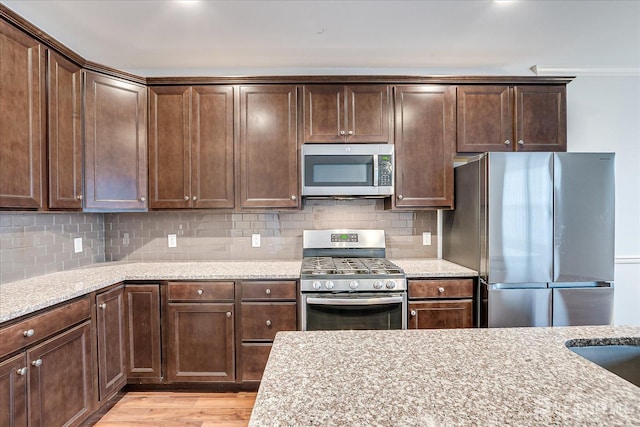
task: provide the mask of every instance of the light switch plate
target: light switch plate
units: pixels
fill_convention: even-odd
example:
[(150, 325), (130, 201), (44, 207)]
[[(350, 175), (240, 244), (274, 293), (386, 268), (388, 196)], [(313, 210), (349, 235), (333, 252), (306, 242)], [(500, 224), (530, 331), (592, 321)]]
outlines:
[(78, 237), (79, 238), (74, 238), (74, 251), (75, 253), (79, 253), (83, 251), (82, 238)]
[(123, 246), (128, 246), (130, 242), (129, 237), (129, 233), (125, 233), (127, 232), (123, 233)]
[(251, 243), (252, 243), (252, 247), (260, 247), (261, 245), (261, 235), (259, 234), (252, 234), (252, 238)]
[(423, 232), (423, 240), (422, 244), (425, 246), (428, 246), (432, 244), (431, 239), (431, 232), (427, 231), (428, 232)]
[(168, 237), (168, 247), (171, 248), (176, 248), (177, 246), (177, 239), (176, 234), (169, 234)]

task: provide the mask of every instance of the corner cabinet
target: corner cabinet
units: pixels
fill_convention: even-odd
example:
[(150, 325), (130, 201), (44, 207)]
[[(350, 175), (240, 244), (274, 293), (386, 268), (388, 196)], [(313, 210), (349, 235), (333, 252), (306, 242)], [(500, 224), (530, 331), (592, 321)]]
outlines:
[(141, 85), (91, 72), (84, 72), (85, 100), (84, 130), (85, 148), (85, 202), (84, 207), (86, 211), (145, 211), (147, 207), (147, 168), (146, 115), (147, 105), (146, 88)]
[(394, 91), (395, 105), (395, 195), (385, 202), (385, 207), (391, 207), (395, 209), (446, 208), (453, 208), (453, 161), (456, 139), (455, 116), (455, 86), (437, 85), (417, 85), (413, 86), (396, 86)]
[(234, 88), (230, 86), (165, 86), (149, 88), (149, 208), (234, 208), (234, 179), (233, 160), (234, 156), (233, 103)]
[(293, 85), (256, 85), (254, 86), (241, 86), (239, 90), (240, 100), (240, 119), (238, 169), (239, 176), (236, 182), (240, 189), (236, 191), (239, 201), (237, 205), (242, 209), (263, 208), (298, 208), (300, 204), (298, 176), (298, 162), (297, 109), (298, 87)]
[(474, 327), (473, 313), (474, 279), (468, 278), (466, 279), (424, 279), (408, 281), (409, 314), (408, 329), (436, 329), (469, 328)]
[(142, 383), (160, 383), (162, 379), (162, 360), (161, 345), (160, 284), (127, 284), (124, 291), (125, 309), (126, 349), (127, 359), (127, 382), (131, 384)]
[(390, 143), (390, 87), (386, 85), (362, 85), (304, 85), (304, 143)]
[(44, 46), (4, 21), (0, 19), (0, 208), (31, 209), (40, 209), (44, 207), (44, 183), (46, 147), (44, 142), (45, 128), (45, 50)]
[(492, 151), (566, 151), (566, 127), (567, 123), (566, 102), (566, 85), (521, 85), (517, 86), (499, 85), (477, 85), (471, 86), (459, 85), (457, 95), (457, 128), (458, 132), (457, 151), (462, 153)]

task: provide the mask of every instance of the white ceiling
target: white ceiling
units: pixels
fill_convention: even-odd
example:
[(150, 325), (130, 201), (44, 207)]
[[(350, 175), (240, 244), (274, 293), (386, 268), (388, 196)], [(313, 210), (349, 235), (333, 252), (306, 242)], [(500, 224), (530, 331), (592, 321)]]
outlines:
[(530, 75), (530, 66), (555, 67), (551, 74), (607, 73), (640, 75), (640, 0), (617, 1), (539, 0), (500, 2), (490, 0), (430, 1), (274, 1), (264, 1), (92, 0), (1, 0), (5, 5), (88, 60), (143, 76), (191, 75), (346, 74), (501, 74)]

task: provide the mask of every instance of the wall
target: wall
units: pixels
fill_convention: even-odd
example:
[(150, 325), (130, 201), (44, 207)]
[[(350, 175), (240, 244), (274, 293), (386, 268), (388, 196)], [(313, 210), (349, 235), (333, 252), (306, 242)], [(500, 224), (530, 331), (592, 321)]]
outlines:
[[(302, 255), (302, 230), (307, 229), (336, 228), (385, 229), (387, 236), (387, 256), (391, 258), (422, 257), (437, 257), (437, 211), (415, 212), (391, 212), (383, 210), (381, 200), (362, 199), (342, 201), (324, 200), (305, 200), (303, 211), (256, 213), (218, 213), (214, 211), (194, 211), (105, 214), (105, 253), (107, 261), (217, 260), (250, 259), (300, 259)], [(432, 231), (432, 246), (422, 246), (422, 231)], [(251, 248), (251, 236), (254, 232), (261, 234), (261, 248)], [(177, 248), (167, 248), (167, 234), (177, 234)]]
[(616, 153), (616, 215), (615, 250), (616, 254), (615, 275), (614, 322), (618, 324), (627, 324), (640, 325), (640, 240), (640, 75), (634, 76), (579, 76), (567, 86), (568, 109), (568, 151), (589, 152), (599, 151)]
[[(0, 283), (4, 283), (59, 271), (77, 268), (104, 261), (104, 215), (96, 214), (70, 213), (0, 213)], [(74, 253), (74, 240), (77, 236), (83, 239), (83, 252)]]

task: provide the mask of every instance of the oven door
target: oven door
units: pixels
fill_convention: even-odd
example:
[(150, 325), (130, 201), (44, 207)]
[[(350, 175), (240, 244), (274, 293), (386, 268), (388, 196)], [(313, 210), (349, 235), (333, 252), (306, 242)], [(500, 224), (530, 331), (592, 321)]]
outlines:
[(310, 331), (319, 330), (380, 330), (407, 329), (407, 299), (406, 294), (366, 293), (352, 293), (350, 294), (303, 294), (301, 308), (302, 330)]

